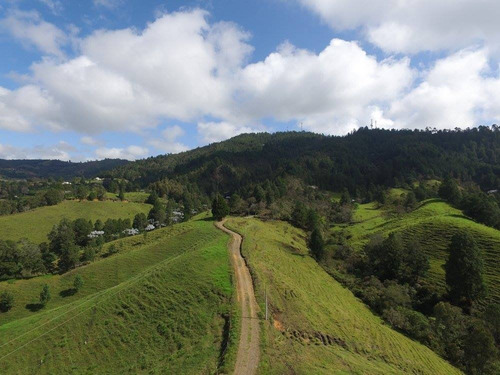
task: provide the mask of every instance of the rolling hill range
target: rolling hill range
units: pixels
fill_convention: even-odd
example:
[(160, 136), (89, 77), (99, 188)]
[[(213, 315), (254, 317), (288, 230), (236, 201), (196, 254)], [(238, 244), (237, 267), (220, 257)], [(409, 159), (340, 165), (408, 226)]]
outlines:
[[(398, 215), (392, 214), (374, 202), (360, 205), (354, 212), (353, 223), (349, 225), (337, 225), (332, 228), (333, 232), (343, 232), (343, 236), (354, 249), (359, 250), (366, 244), (371, 236), (379, 234), (386, 238), (391, 232), (400, 232), (404, 241), (414, 241), (419, 243), (430, 259), (430, 269), (427, 278), (432, 284), (438, 286), (441, 292), (445, 292), (445, 272), (443, 266), (448, 256), (447, 248), (453, 234), (466, 231), (472, 234), (476, 240), (482, 252), (485, 266), (485, 279), (488, 290), (488, 299), (497, 303), (500, 303), (500, 231), (475, 222), (464, 216), (461, 211), (452, 207), (447, 203), (439, 199), (430, 199), (421, 202), (417, 208), (411, 212)], [(397, 190), (404, 195), (405, 191)]]
[(364, 305), (325, 272), (308, 254), (304, 233), (284, 222), (263, 222), (256, 219), (244, 219), (236, 218), (228, 220), (227, 226), (243, 235), (243, 253), (250, 267), (255, 284), (257, 300), (261, 307), (261, 318), (265, 308), (265, 291), (267, 291), (272, 319), (262, 325), (264, 331), (261, 346), (262, 357), (258, 373), (263, 374), (282, 374), (286, 373), (311, 374), (460, 374), (457, 370), (426, 347), (413, 341), (389, 328)]
[(24, 238), (36, 243), (40, 243), (47, 240), (47, 235), (55, 224), (59, 223), (62, 218), (73, 220), (80, 218), (94, 221), (98, 219), (104, 221), (109, 218), (114, 219), (124, 219), (128, 218), (133, 219), (134, 215), (141, 212), (147, 214), (152, 206), (147, 204), (128, 202), (96, 201), (87, 201), (67, 200), (57, 205), (37, 208), (33, 210), (21, 213), (4, 216), (0, 216), (0, 238), (4, 240), (17, 240)]
[[(7, 290), (16, 294), (16, 305), (9, 313), (0, 314), (0, 373), (8, 374), (169, 373), (181, 374), (212, 373), (230, 364), (233, 351), (227, 347), (229, 317), (232, 310), (232, 296), (231, 273), (226, 244), (228, 237), (213, 226), (213, 222), (199, 219), (152, 232), (147, 238), (140, 236), (114, 241), (120, 253), (67, 273), (0, 284), (0, 291)], [(33, 308), (43, 284), (49, 285), (53, 297), (46, 307), (40, 310)], [(76, 293), (70, 293), (75, 275), (80, 275), (84, 281), (83, 287)], [(237, 334), (236, 326), (230, 334)]]
[[(393, 187), (396, 182), (411, 182), (420, 177), (441, 179), (450, 174), (464, 181), (474, 181), (485, 190), (498, 188), (500, 184), (500, 127), (480, 127), (461, 131), (446, 131), (390, 130), (362, 128), (350, 134), (340, 137), (301, 132), (243, 134), (225, 141), (173, 155), (163, 155), (140, 160), (114, 169), (109, 175), (119, 178), (124, 178), (145, 187), (152, 183), (166, 178), (181, 182), (195, 184), (204, 193), (212, 193), (218, 189), (229, 193), (270, 180), (275, 181), (278, 177), (292, 176), (325, 190), (338, 191), (347, 188), (352, 191), (369, 189), (371, 185)], [(217, 185), (214, 180), (214, 174), (217, 169)]]

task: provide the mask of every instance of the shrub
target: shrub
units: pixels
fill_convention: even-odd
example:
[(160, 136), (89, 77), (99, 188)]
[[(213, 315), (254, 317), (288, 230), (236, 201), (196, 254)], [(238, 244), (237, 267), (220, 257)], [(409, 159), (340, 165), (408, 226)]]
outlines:
[(44, 306), (48, 303), (51, 298), (50, 290), (48, 285), (46, 284), (45, 284), (42, 289), (39, 299), (41, 305)]
[(12, 308), (13, 306), (14, 300), (14, 296), (10, 293), (6, 291), (5, 291), (0, 294), (0, 311), (2, 312), (6, 312)]

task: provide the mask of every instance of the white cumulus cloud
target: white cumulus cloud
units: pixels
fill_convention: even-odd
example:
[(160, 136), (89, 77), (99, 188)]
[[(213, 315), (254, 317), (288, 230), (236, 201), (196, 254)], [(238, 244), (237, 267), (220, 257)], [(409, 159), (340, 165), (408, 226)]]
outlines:
[(413, 0), (409, 1), (393, 0), (297, 0), (317, 14), (335, 30), (352, 30), (360, 28), (369, 41), (389, 52), (415, 53), (421, 51), (456, 50), (464, 48), (477, 43), (484, 43), (493, 48), (500, 48), (500, 29), (498, 25), (498, 14), (500, 14), (500, 3), (496, 0)]
[(440, 60), (428, 71), (423, 73), (423, 78), (421, 83), (401, 98), (392, 102), (388, 115), (395, 120), (399, 127), (419, 128), (432, 127), (441, 128), (470, 127), (478, 125), (477, 120), (481, 119), (494, 121), (500, 119), (500, 102), (497, 97), (500, 87), (500, 77), (491, 75), (488, 60), (488, 54), (485, 49), (478, 50), (463, 50)]
[(410, 67), (408, 58), (378, 61), (375, 57), (368, 55), (357, 43), (334, 39), (324, 50), (317, 54), (286, 44), (282, 46), (263, 61), (246, 66), (242, 71), (239, 79), (240, 85), (239, 102), (243, 116), (256, 118), (273, 117), (282, 121), (298, 120), (303, 122), (305, 127), (311, 130), (332, 134), (346, 132), (357, 126), (369, 124), (371, 111), (380, 111), (377, 106), (384, 106), (387, 102), (395, 99), (410, 87), (415, 74)]

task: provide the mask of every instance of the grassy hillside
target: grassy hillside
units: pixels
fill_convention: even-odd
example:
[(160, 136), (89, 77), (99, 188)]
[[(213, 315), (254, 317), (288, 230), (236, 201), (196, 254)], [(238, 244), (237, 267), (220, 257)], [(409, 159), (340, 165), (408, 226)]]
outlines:
[(368, 241), (370, 236), (379, 233), (385, 236), (394, 231), (401, 232), (404, 241), (417, 241), (421, 244), (424, 251), (430, 256), (431, 268), (428, 275), (428, 279), (443, 291), (445, 290), (445, 275), (443, 266), (448, 256), (447, 250), (451, 237), (459, 231), (468, 231), (472, 233), (482, 250), (485, 264), (485, 279), (489, 292), (489, 298), (500, 303), (500, 231), (477, 223), (464, 216), (461, 211), (454, 208), (439, 199), (431, 199), (423, 202), (412, 212), (396, 216), (392, 215), (377, 207), (377, 203), (361, 204), (355, 212), (353, 225), (340, 225), (333, 228), (334, 231), (343, 231), (348, 241), (355, 249), (359, 249)]
[(38, 208), (31, 211), (0, 217), (0, 239), (7, 240), (18, 240), (24, 237), (34, 242), (39, 243), (47, 240), (47, 235), (55, 224), (57, 224), (63, 217), (73, 220), (79, 218), (83, 218), (94, 221), (100, 219), (104, 221), (109, 218), (117, 219), (122, 218), (132, 218), (138, 213), (142, 212), (147, 214), (150, 209), (151, 205), (128, 202), (115, 202), (105, 201), (101, 202), (79, 201), (64, 201), (57, 205)]
[[(227, 236), (215, 228), (212, 222), (201, 219), (150, 233), (146, 240), (141, 236), (115, 241), (120, 253), (66, 274), (0, 284), (0, 291), (9, 290), (16, 295), (15, 309), (0, 316), (0, 374), (55, 374), (166, 373), (179, 374), (214, 373), (219, 363), (226, 323), (225, 319), (231, 308), (232, 289), (230, 275), (231, 270), (227, 250)], [(37, 312), (26, 309), (27, 305), (35, 303), (44, 282), (50, 286), (53, 297), (46, 307)], [(83, 278), (84, 286), (78, 293), (65, 297), (76, 274)]]
[(273, 320), (268, 324), (264, 324), (262, 346), (260, 373), (265, 374), (422, 374), (454, 374), (459, 372), (429, 349), (390, 329), (363, 304), (331, 277), (308, 255), (303, 232), (283, 222), (272, 222), (264, 223), (255, 219), (230, 219), (228, 226), (244, 235), (243, 252), (249, 263), (256, 282), (257, 299), (263, 309), (264, 291), (267, 287)]

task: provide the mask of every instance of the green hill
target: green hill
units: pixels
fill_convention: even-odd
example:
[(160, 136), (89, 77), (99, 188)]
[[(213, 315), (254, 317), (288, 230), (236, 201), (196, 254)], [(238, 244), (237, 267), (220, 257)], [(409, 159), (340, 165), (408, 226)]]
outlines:
[(257, 298), (263, 313), (264, 309), (264, 291), (267, 290), (272, 319), (268, 324), (264, 324), (260, 367), (259, 372), (263, 374), (282, 374), (286, 373), (309, 374), (454, 374), (461, 373), (428, 348), (411, 340), (388, 327), (351, 293), (332, 278), (309, 256), (303, 232), (283, 222), (264, 222), (254, 219), (230, 219), (227, 225), (244, 236), (243, 253), (249, 264), (255, 281)]
[(100, 219), (104, 221), (109, 218), (116, 219), (133, 218), (136, 214), (142, 212), (147, 214), (151, 207), (150, 205), (130, 202), (92, 201), (78, 201), (64, 201), (58, 205), (42, 207), (26, 212), (4, 216), (0, 216), (0, 239), (7, 240), (18, 240), (22, 238), (26, 238), (34, 242), (39, 243), (47, 240), (47, 235), (55, 224), (59, 223), (62, 218), (66, 218), (73, 220), (80, 218), (94, 221)]
[(350, 245), (359, 250), (369, 239), (373, 235), (377, 233), (386, 236), (392, 232), (400, 232), (404, 241), (415, 241), (420, 243), (424, 251), (429, 255), (431, 268), (427, 278), (444, 292), (445, 288), (445, 274), (443, 266), (448, 256), (447, 250), (451, 237), (459, 231), (469, 231), (475, 238), (483, 253), (485, 268), (485, 279), (488, 289), (488, 298), (496, 302), (500, 302), (500, 231), (475, 222), (465, 217), (461, 211), (438, 199), (432, 199), (422, 202), (413, 212), (393, 215), (381, 208), (377, 208), (377, 203), (359, 205), (354, 215), (354, 224), (348, 225), (336, 225), (332, 231), (343, 231)]
[[(214, 373), (221, 364), (221, 353), (225, 351), (225, 341), (228, 331), (228, 315), (231, 310), (232, 289), (230, 276), (231, 272), (227, 250), (227, 236), (215, 228), (212, 222), (201, 219), (148, 233), (148, 237), (138, 236), (115, 241), (119, 253), (66, 274), (0, 283), (0, 291), (7, 290), (15, 294), (15, 307), (7, 313), (0, 314), (0, 374), (64, 374), (166, 373), (177, 374)], [(38, 296), (44, 283), (50, 286), (52, 298), (45, 308), (35, 312)], [(69, 292), (76, 274), (84, 279), (84, 287), (75, 294)]]

